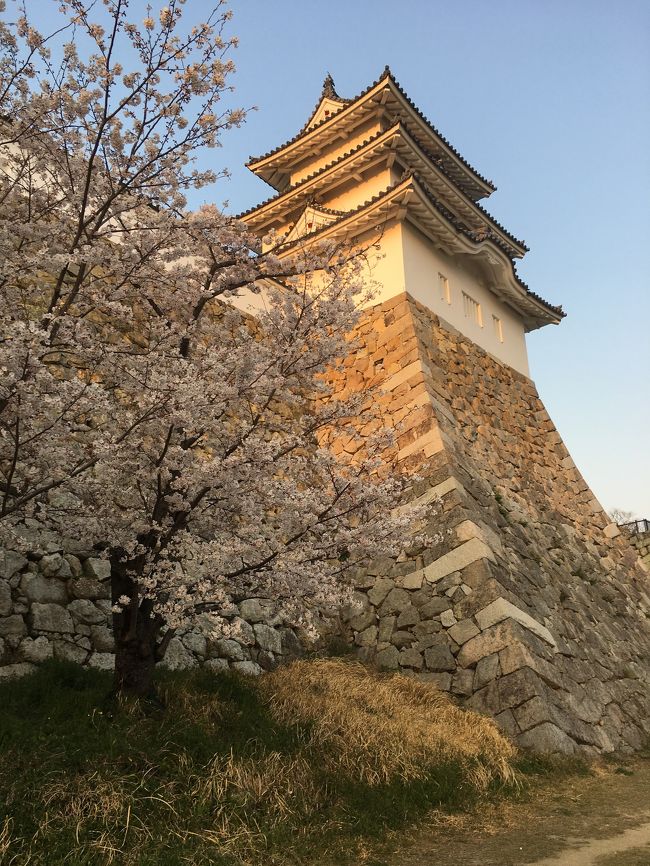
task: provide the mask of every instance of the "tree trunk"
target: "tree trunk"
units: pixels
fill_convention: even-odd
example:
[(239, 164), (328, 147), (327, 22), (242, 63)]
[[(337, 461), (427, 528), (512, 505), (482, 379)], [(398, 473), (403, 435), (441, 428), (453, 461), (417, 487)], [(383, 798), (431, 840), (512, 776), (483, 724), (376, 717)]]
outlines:
[(133, 639), (123, 639), (121, 635), (115, 634), (115, 657), (114, 688), (115, 694), (126, 695), (141, 698), (146, 698), (155, 696), (153, 677), (156, 661), (156, 647), (155, 640), (148, 639), (147, 635), (137, 636)]
[[(161, 631), (165, 624), (163, 618), (155, 612), (152, 599), (140, 597), (137, 575), (141, 572), (142, 562), (138, 560), (123, 561), (116, 550), (111, 557), (111, 586), (112, 604), (120, 609), (113, 612), (113, 633), (115, 646), (114, 694), (127, 695), (139, 698), (156, 698), (153, 677), (156, 663), (162, 659), (174, 631), (169, 629), (161, 636)], [(124, 604), (121, 600), (129, 599), (129, 604)]]

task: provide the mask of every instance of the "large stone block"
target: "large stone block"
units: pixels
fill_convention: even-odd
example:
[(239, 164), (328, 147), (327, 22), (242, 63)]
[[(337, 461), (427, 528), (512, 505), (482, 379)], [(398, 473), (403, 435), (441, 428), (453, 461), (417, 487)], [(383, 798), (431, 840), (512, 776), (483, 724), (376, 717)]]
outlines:
[(500, 651), (511, 643), (518, 641), (518, 637), (511, 627), (510, 623), (506, 622), (488, 628), (480, 634), (469, 640), (462, 646), (458, 654), (458, 661), (461, 666), (466, 667), (474, 665), (481, 659)]
[(272, 603), (269, 599), (257, 598), (251, 598), (240, 601), (239, 608), (241, 618), (250, 623), (256, 623), (266, 621), (272, 618), (273, 612), (273, 607)]
[(229, 670), (229, 662), (225, 659), (209, 659), (204, 662), (204, 667), (210, 670), (215, 673), (222, 673)]
[(375, 607), (379, 607), (395, 585), (394, 581), (388, 578), (378, 578), (372, 588), (368, 591), (367, 596), (369, 600)]
[(407, 590), (395, 587), (387, 595), (382, 604), (379, 612), (381, 617), (391, 614), (400, 614), (406, 608), (410, 606), (410, 596)]
[(281, 653), (282, 648), (281, 641), (281, 636), (277, 630), (263, 623), (256, 623), (253, 627), (256, 638), (257, 645), (264, 651), (275, 653)]
[(493, 681), (473, 694), (466, 703), (467, 707), (475, 711), (488, 715), (496, 716), (501, 710), (500, 700), (497, 681)]
[(197, 632), (191, 631), (181, 636), (181, 640), (185, 647), (193, 654), (201, 659), (205, 658), (207, 650), (207, 640), (205, 635)]
[(27, 634), (27, 628), (22, 615), (14, 614), (6, 617), (0, 618), (0, 637), (9, 638), (17, 638)]
[(443, 612), (452, 608), (452, 604), (448, 597), (434, 597), (428, 602), (421, 606), (419, 610), (422, 619), (427, 620), (439, 615)]
[(520, 735), (517, 740), (519, 747), (542, 753), (570, 755), (576, 752), (576, 744), (570, 737), (553, 724), (549, 722), (545, 722)]
[(409, 603), (400, 613), (397, 619), (397, 628), (399, 629), (415, 625), (420, 621), (420, 615), (416, 607)]
[(89, 667), (100, 670), (109, 671), (113, 671), (115, 666), (115, 656), (111, 653), (96, 653), (91, 653), (87, 663)]
[(352, 629), (356, 631), (363, 631), (376, 622), (376, 613), (374, 608), (368, 605), (365, 610), (361, 610), (357, 615), (350, 619), (349, 624)]
[(451, 689), (452, 693), (462, 697), (467, 697), (471, 695), (473, 691), (473, 687), (474, 671), (467, 669), (458, 669), (453, 677)]
[(556, 647), (556, 641), (547, 628), (525, 612), (504, 598), (499, 598), (482, 610), (474, 614), (481, 631), (507, 619), (512, 619), (530, 630), (551, 645)]
[(390, 638), (390, 642), (396, 647), (401, 648), (409, 646), (415, 642), (413, 633), (407, 630), (400, 630), (393, 632)]
[(196, 666), (197, 662), (194, 656), (184, 645), (180, 638), (174, 636), (171, 640), (168, 646), (163, 659), (160, 663), (161, 666), (170, 670), (185, 670)]
[(285, 660), (299, 657), (304, 651), (303, 645), (293, 629), (289, 628), (285, 628), (280, 631), (281, 640), (282, 654), (285, 658)]
[(62, 580), (56, 577), (48, 577), (38, 574), (26, 573), (21, 580), (20, 588), (23, 595), (31, 602), (65, 604), (68, 600), (66, 585)]
[(377, 639), (378, 642), (384, 642), (389, 641), (395, 629), (396, 623), (396, 618), (393, 614), (392, 616), (386, 616), (379, 621), (379, 625)]
[(496, 679), (500, 672), (499, 659), (498, 653), (494, 653), (483, 658), (477, 663), (474, 675), (473, 690), (477, 691)]
[(456, 668), (456, 661), (448, 646), (444, 645), (440, 645), (431, 647), (425, 651), (425, 660), (427, 669), (434, 672), (454, 671)]
[(399, 665), (399, 651), (395, 646), (391, 646), (379, 651), (375, 657), (375, 661), (378, 667), (382, 670), (396, 670)]
[(26, 557), (17, 552), (0, 548), (0, 577), (8, 581), (16, 574), (26, 567), (28, 561)]
[(512, 708), (516, 707), (535, 696), (542, 696), (546, 698), (547, 688), (539, 676), (529, 668), (523, 668), (497, 680), (499, 695), (500, 709)]
[(108, 560), (97, 558), (87, 558), (83, 564), (83, 572), (86, 577), (100, 581), (109, 583), (111, 575), (111, 566)]
[(471, 619), (464, 619), (452, 626), (449, 630), (449, 635), (457, 644), (462, 645), (472, 638), (479, 634), (479, 628), (473, 623)]
[(376, 626), (373, 625), (356, 634), (355, 639), (355, 643), (359, 646), (371, 646), (377, 644), (378, 630)]
[(25, 662), (21, 663), (16, 663), (3, 666), (0, 666), (0, 680), (19, 678), (30, 674), (36, 671), (36, 666)]
[(403, 649), (399, 655), (399, 663), (401, 667), (412, 668), (418, 670), (422, 669), (424, 662), (422, 654), (412, 647), (408, 649)]
[(38, 664), (45, 661), (53, 656), (53, 647), (49, 640), (44, 636), (40, 636), (34, 639), (30, 637), (24, 637), (18, 648), (18, 652), (21, 659), (27, 662)]
[(62, 579), (66, 579), (72, 576), (72, 572), (69, 563), (64, 558), (61, 553), (57, 552), (42, 557), (39, 563), (39, 569), (41, 573), (47, 577), (58, 577)]
[(31, 607), (30, 617), (31, 627), (35, 632), (46, 632), (73, 633), (74, 627), (72, 618), (67, 610), (59, 605), (55, 604), (48, 604), (34, 603)]
[(261, 674), (262, 670), (261, 666), (250, 660), (234, 661), (231, 668), (244, 676), (257, 676)]
[(76, 599), (69, 604), (67, 608), (75, 621), (87, 625), (97, 625), (106, 623), (106, 616), (90, 599)]
[(521, 668), (528, 667), (535, 671), (546, 682), (556, 689), (566, 686), (566, 681), (557, 665), (553, 665), (544, 659), (537, 656), (521, 643), (515, 643), (506, 647), (499, 652), (500, 666), (503, 674), (508, 674)]
[(467, 566), (482, 559), (494, 560), (494, 555), (490, 547), (478, 538), (471, 538), (425, 567), (425, 580), (431, 583), (435, 583), (451, 573), (462, 570)]
[(514, 738), (520, 733), (517, 723), (511, 710), (507, 709), (495, 715), (495, 721), (501, 731), (509, 737)]
[(395, 580), (396, 585), (405, 589), (416, 590), (421, 588), (424, 580), (424, 569), (419, 569)]
[(92, 625), (90, 629), (91, 644), (98, 653), (114, 653), (114, 639), (112, 629), (103, 625)]
[(93, 600), (104, 599), (110, 599), (111, 593), (110, 581), (103, 582), (95, 578), (84, 576), (74, 577), (68, 581), (68, 589), (72, 598)]
[(233, 661), (245, 660), (246, 656), (242, 647), (237, 641), (222, 638), (217, 640), (210, 646), (209, 655), (223, 657)]
[(54, 657), (58, 660), (74, 662), (76, 664), (82, 665), (86, 663), (90, 654), (88, 650), (71, 641), (58, 639), (53, 641), (53, 647)]

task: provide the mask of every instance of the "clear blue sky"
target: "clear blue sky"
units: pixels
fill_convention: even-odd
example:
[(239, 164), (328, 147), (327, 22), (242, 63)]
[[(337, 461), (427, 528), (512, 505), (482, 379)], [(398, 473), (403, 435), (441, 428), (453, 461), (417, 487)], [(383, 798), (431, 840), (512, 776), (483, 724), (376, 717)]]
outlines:
[[(225, 134), (221, 149), (208, 153), (206, 162), (231, 169), (232, 178), (196, 196), (192, 203), (228, 200), (234, 213), (265, 199), (272, 191), (243, 167), (248, 155), (259, 155), (293, 136), (304, 123), (318, 99), (325, 74), (330, 70), (341, 96), (354, 96), (378, 76), (386, 63), (418, 106), (462, 154), (499, 188), (484, 204), (497, 219), (532, 248), (518, 270), (531, 288), (553, 303), (562, 303), (569, 316), (558, 327), (549, 326), (528, 336), (531, 371), (541, 396), (582, 473), (606, 509), (618, 506), (650, 519), (650, 4), (647, 0), (405, 0), (232, 0), (231, 33), (239, 36), (233, 105), (258, 106), (242, 129)], [(211, 4), (210, 0), (188, 0), (187, 16), (199, 18)], [(44, 11), (43, 0), (27, 0), (39, 19)], [(144, 8), (145, 0), (134, 0), (132, 9)], [(156, 10), (165, 3), (151, 0)]]

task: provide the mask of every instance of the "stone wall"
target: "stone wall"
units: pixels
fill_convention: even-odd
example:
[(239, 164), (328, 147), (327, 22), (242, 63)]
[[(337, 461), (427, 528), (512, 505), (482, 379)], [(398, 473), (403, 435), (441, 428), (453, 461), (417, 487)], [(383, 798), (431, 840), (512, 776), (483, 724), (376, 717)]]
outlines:
[(349, 636), (363, 658), (384, 667), (436, 682), (471, 707), (494, 716), (503, 729), (523, 745), (550, 751), (603, 751), (639, 748), (650, 733), (650, 587), (647, 575), (628, 539), (611, 523), (576, 468), (529, 379), (497, 361), (405, 294), (375, 308), (360, 332), (363, 345), (348, 361), (348, 374), (342, 388), (360, 388), (379, 383), (385, 390), (385, 424), (398, 428), (398, 460), (427, 477), (416, 493), (427, 498), (440, 497), (442, 507), (434, 524), (447, 530), (441, 543), (411, 560), (381, 563), (358, 582), (361, 611), (348, 619)]
[[(114, 665), (114, 647), (111, 629), (110, 568), (108, 562), (80, 549), (73, 540), (59, 539), (32, 526), (28, 529), (33, 540), (27, 555), (0, 550), (0, 678), (26, 674), (33, 670), (35, 665), (53, 657), (101, 669), (112, 670)], [(162, 665), (172, 669), (184, 669), (203, 664), (215, 670), (235, 669), (247, 674), (257, 674), (300, 652), (301, 646), (296, 633), (274, 614), (273, 605), (269, 599), (243, 599), (239, 605), (240, 633), (238, 640), (222, 639), (212, 640), (199, 628), (180, 633), (172, 639)]]
[[(545, 751), (586, 752), (639, 749), (650, 734), (650, 589), (647, 572), (629, 541), (609, 520), (574, 465), (529, 379), (500, 363), (404, 293), (371, 310), (359, 330), (360, 345), (337, 378), (339, 392), (381, 385), (385, 425), (397, 429), (394, 457), (405, 469), (420, 474), (413, 496), (440, 503), (431, 527), (442, 539), (416, 556), (378, 562), (357, 580), (357, 607), (343, 613), (344, 633), (361, 658), (382, 668), (431, 681), (474, 709), (490, 714), (519, 744)], [(33, 526), (29, 557), (7, 552), (0, 559), (0, 675), (20, 675), (51, 655), (106, 669), (113, 665), (106, 564), (69, 541), (44, 536)], [(275, 615), (270, 599), (244, 599), (239, 606), (243, 639), (211, 641), (198, 630), (175, 637), (164, 662), (172, 669), (204, 664), (218, 670), (230, 667), (255, 674), (301, 652), (298, 635)]]
[[(650, 531), (644, 532), (637, 532), (628, 535), (631, 544), (635, 548), (640, 559), (650, 569)], [(622, 532), (625, 533), (625, 528), (622, 528)]]

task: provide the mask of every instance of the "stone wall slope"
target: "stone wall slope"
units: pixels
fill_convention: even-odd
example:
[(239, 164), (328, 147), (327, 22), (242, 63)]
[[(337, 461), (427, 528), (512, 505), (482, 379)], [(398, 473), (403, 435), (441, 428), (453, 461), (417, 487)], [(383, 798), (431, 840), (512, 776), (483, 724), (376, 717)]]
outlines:
[(638, 749), (650, 733), (650, 587), (647, 574), (626, 538), (613, 526), (576, 468), (530, 380), (502, 364), (405, 294), (375, 308), (360, 333), (364, 344), (350, 364), (370, 382), (384, 379), (387, 425), (400, 425), (399, 458), (428, 477), (419, 495), (442, 497), (439, 521), (448, 531), (442, 544), (413, 561), (385, 564), (360, 582), (362, 613), (350, 619), (351, 636), (365, 659), (435, 681), (474, 708), (490, 714), (520, 743), (551, 751)]

